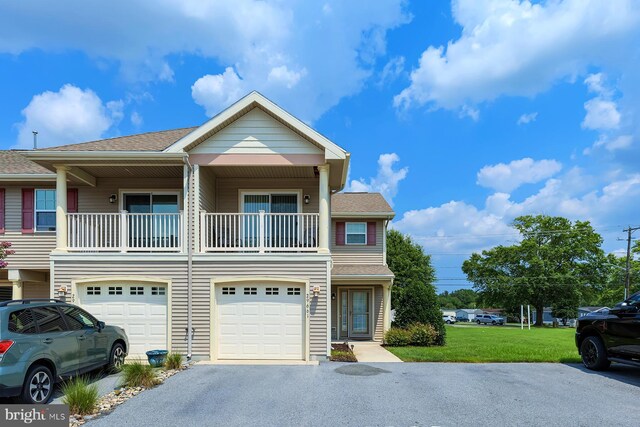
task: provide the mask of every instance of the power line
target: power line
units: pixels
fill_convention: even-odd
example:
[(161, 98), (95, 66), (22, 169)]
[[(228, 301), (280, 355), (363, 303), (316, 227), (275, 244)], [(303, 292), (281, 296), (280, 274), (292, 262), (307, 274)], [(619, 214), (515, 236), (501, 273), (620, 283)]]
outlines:
[[(488, 237), (511, 236), (521, 236), (524, 234), (520, 232), (514, 232), (512, 233), (502, 233), (480, 234), (465, 234), (443, 235), (427, 235), (423, 238), (436, 239), (451, 239), (460, 238), (467, 239), (475, 237)], [(563, 234), (568, 234), (587, 230), (577, 229), (579, 230), (554, 230), (534, 232), (523, 233), (529, 236)], [(592, 226), (595, 230), (597, 227), (599, 231), (608, 231), (618, 229), (620, 225), (612, 225), (610, 226), (596, 227)]]

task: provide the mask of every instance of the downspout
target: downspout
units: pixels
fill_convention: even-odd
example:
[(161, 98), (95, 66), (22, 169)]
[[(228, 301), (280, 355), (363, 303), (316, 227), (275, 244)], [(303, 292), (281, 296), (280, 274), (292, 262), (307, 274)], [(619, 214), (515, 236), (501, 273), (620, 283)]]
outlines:
[(187, 197), (186, 217), (187, 225), (187, 276), (187, 360), (191, 361), (192, 355), (193, 328), (192, 323), (192, 269), (193, 259), (192, 236), (192, 205), (191, 182), (193, 172), (193, 168), (189, 161), (188, 156), (185, 156), (184, 159), (188, 169), (187, 183), (186, 187), (188, 192)]

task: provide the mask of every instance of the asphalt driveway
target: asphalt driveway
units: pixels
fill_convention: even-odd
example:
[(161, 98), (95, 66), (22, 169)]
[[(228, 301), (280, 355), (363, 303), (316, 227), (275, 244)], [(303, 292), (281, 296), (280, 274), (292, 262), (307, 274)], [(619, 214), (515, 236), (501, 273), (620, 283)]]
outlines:
[(606, 374), (589, 372), (576, 365), (548, 364), (450, 364), (424, 363), (348, 364), (324, 363), (317, 366), (260, 366), (198, 365), (168, 379), (163, 385), (143, 393), (123, 404), (110, 414), (86, 423), (88, 427), (135, 426), (248, 426), (323, 426), (346, 425), (354, 426), (467, 425), (533, 425), (556, 426), (625, 425), (634, 424), (640, 397), (640, 369), (618, 366)]

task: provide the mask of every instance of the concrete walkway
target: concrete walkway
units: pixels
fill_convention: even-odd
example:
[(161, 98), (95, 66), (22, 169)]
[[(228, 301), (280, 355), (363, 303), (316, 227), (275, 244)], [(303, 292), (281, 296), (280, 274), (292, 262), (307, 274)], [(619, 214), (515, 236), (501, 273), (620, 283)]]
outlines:
[(403, 361), (388, 351), (377, 342), (371, 342), (353, 341), (348, 343), (353, 347), (353, 351), (358, 361), (358, 362), (373, 363), (400, 362)]

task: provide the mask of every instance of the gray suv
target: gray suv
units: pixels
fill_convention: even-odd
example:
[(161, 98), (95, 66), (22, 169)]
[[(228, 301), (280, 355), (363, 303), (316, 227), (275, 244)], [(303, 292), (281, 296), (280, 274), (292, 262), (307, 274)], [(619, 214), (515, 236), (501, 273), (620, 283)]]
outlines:
[(482, 324), (503, 325), (504, 323), (504, 318), (494, 315), (484, 314), (480, 314), (482, 315), (476, 315), (475, 318), (477, 324)]
[(33, 404), (47, 403), (52, 395), (55, 383), (63, 379), (90, 371), (102, 367), (119, 368), (124, 362), (128, 349), (128, 339), (123, 329), (115, 326), (107, 326), (79, 307), (58, 300), (40, 299), (4, 301), (0, 305), (0, 397), (19, 396), (22, 401)]

